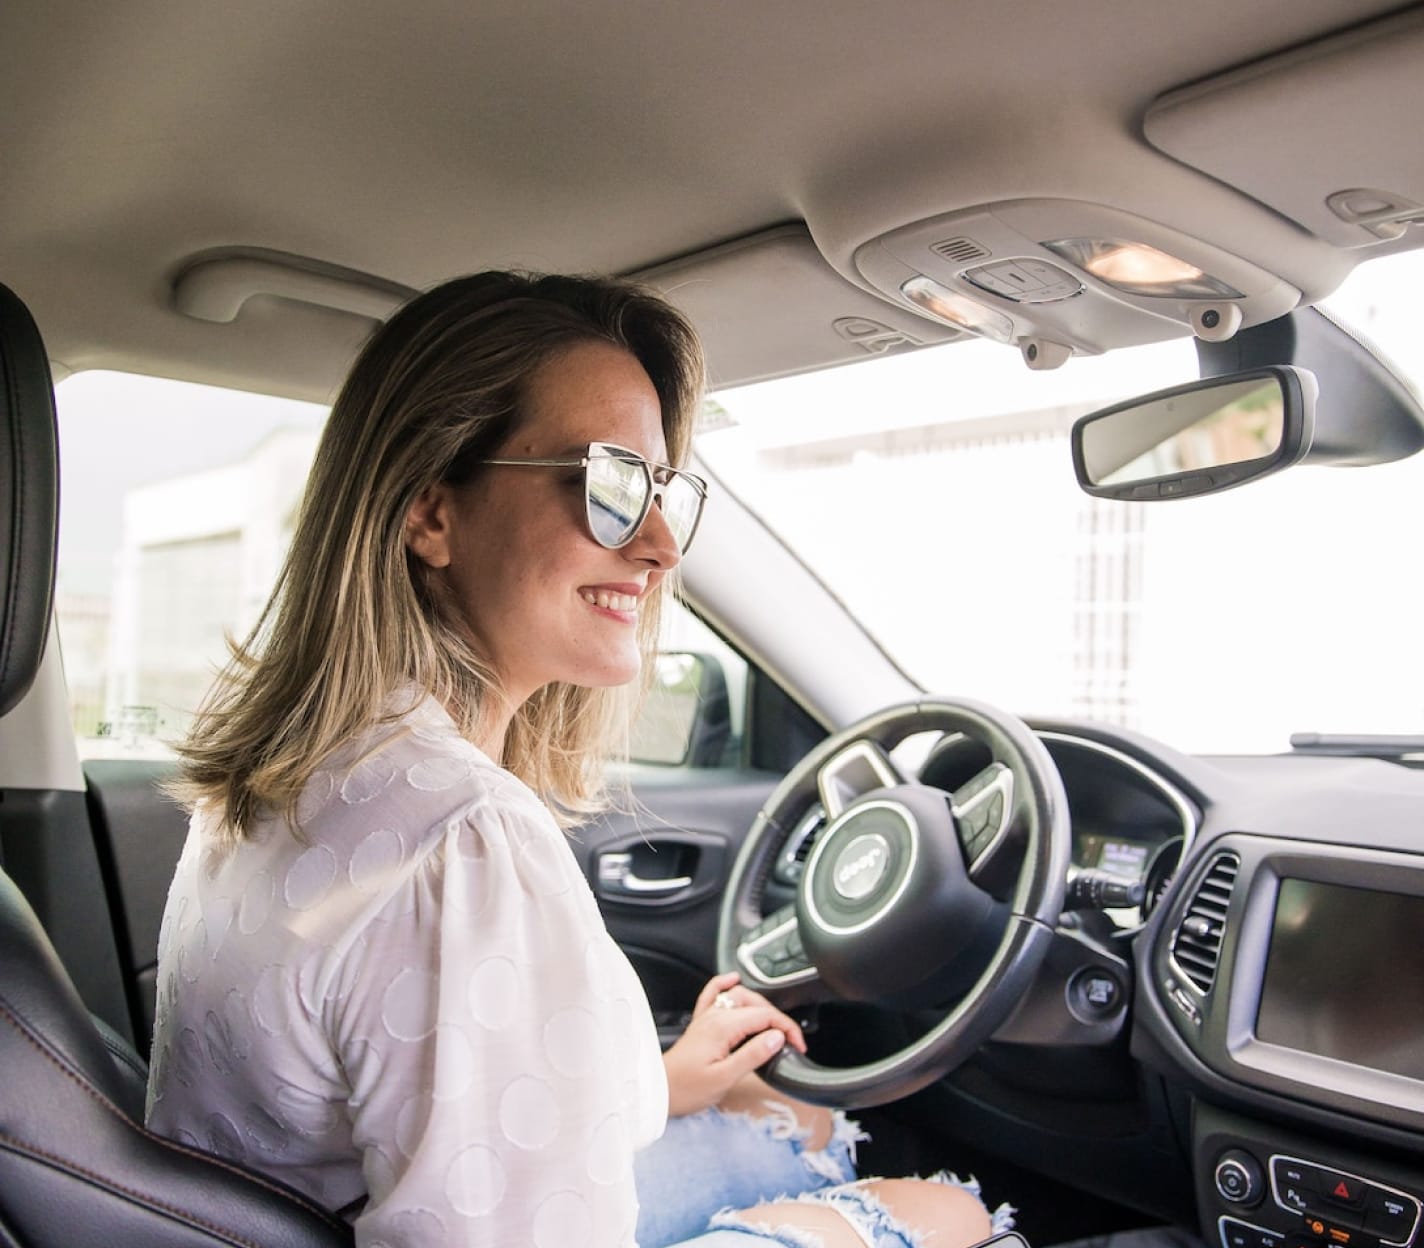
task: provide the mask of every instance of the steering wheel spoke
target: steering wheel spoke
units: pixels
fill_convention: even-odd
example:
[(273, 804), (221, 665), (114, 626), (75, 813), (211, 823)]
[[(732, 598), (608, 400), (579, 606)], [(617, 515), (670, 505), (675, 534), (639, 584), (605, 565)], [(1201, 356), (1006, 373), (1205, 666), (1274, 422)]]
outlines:
[(955, 791), (950, 798), (950, 805), (969, 877), (977, 883), (986, 873), (1006, 843), (1013, 819), (1014, 805), (1014, 773), (1007, 765), (994, 761)]
[(883, 747), (873, 739), (862, 737), (851, 742), (838, 750), (821, 764), (817, 776), (817, 786), (828, 821), (836, 819), (847, 806), (859, 797), (874, 790), (904, 784), (906, 779)]
[(795, 904), (788, 904), (767, 917), (745, 933), (736, 950), (737, 967), (746, 985), (764, 993), (778, 994), (795, 988), (798, 1000), (814, 999), (819, 976), (801, 941)]

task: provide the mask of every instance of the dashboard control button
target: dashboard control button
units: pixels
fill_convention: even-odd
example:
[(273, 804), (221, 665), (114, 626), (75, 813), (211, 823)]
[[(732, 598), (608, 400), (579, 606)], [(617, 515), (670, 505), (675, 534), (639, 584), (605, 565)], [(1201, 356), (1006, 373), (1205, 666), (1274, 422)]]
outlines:
[(1304, 1214), (1310, 1209), (1310, 1203), (1309, 1194), (1303, 1189), (1291, 1184), (1278, 1185), (1278, 1202), (1284, 1207), (1292, 1211)]
[(1214, 1172), (1214, 1182), (1217, 1191), (1224, 1200), (1237, 1205), (1253, 1205), (1259, 1202), (1264, 1189), (1263, 1173), (1257, 1160), (1244, 1150), (1232, 1149), (1221, 1155)]
[(1110, 969), (1098, 966), (1085, 966), (1075, 971), (1068, 981), (1066, 997), (1070, 1013), (1081, 1022), (1092, 1024), (1111, 1018), (1121, 1011), (1126, 999), (1126, 991), (1119, 977)]
[(1222, 1248), (1255, 1248), (1255, 1228), (1230, 1218), (1223, 1217), (1219, 1220)]
[(1253, 1225), (1229, 1216), (1223, 1216), (1218, 1219), (1222, 1248), (1285, 1248), (1287, 1236), (1263, 1227)]
[(1292, 1158), (1276, 1157), (1272, 1159), (1273, 1178), (1279, 1190), (1289, 1185), (1303, 1192), (1319, 1191), (1319, 1170), (1314, 1166)]
[(1343, 1223), (1338, 1220), (1312, 1213), (1305, 1215), (1305, 1228), (1310, 1235), (1328, 1246), (1335, 1245), (1341, 1248), (1349, 1248), (1370, 1242), (1369, 1237), (1363, 1234), (1359, 1227)]
[(1364, 1210), (1364, 1228), (1389, 1244), (1404, 1244), (1412, 1239), (1419, 1217), (1419, 1203), (1411, 1197), (1369, 1184), (1366, 1191)]
[(1332, 1204), (1354, 1209), (1362, 1208), (1365, 1198), (1366, 1184), (1356, 1177), (1323, 1167), (1319, 1169), (1316, 1190), (1324, 1200)]

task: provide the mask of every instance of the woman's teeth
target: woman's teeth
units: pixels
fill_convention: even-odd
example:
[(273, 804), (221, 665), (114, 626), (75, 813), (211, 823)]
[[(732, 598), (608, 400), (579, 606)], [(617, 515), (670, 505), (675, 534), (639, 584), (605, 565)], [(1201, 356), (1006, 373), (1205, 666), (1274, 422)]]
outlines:
[(637, 597), (630, 595), (610, 592), (605, 590), (583, 590), (582, 597), (590, 604), (605, 609), (623, 612), (631, 612), (636, 609)]

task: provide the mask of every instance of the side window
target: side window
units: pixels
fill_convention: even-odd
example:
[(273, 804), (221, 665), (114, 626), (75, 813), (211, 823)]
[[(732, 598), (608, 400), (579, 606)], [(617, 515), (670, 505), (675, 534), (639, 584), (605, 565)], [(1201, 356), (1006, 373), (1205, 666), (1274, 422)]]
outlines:
[[(265, 604), (292, 535), (295, 516), (327, 409), (315, 405), (162, 379), (99, 371), (73, 375), (56, 387), (63, 475), (56, 617), (80, 758), (168, 757), (228, 653), (228, 638), (245, 638)], [(748, 684), (747, 663), (687, 608), (677, 603), (667, 610), (654, 687), (634, 734), (634, 761), (668, 766), (711, 767), (736, 764), (742, 756)]]
[(742, 760), (749, 670), (746, 661), (686, 606), (677, 602), (666, 609), (654, 681), (632, 737), (631, 756), (634, 762), (674, 767), (709, 767), (732, 766)]
[(163, 757), (184, 733), (195, 709), (227, 655), (227, 638), (246, 636), (265, 603), (291, 536), (292, 523), (327, 409), (315, 405), (161, 379), (98, 371), (70, 376), (57, 387), (62, 477), (56, 618), (80, 757)]

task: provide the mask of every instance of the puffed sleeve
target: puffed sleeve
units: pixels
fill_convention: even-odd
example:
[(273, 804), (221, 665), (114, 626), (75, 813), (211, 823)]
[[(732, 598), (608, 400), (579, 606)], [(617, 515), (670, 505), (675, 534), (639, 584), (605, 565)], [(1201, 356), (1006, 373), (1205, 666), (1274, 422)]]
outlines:
[(627, 961), (609, 936), (564, 837), (543, 809), (497, 788), (438, 829), (423, 860), (342, 955), (333, 971), (328, 1026), (348, 1084), (353, 1142), (361, 1153), (369, 1200), (355, 1224), (358, 1245), (490, 1245), (531, 1244), (539, 1248), (633, 1248), (637, 1208), (630, 1165), (633, 1150), (662, 1131), (667, 1094), (647, 1001)]

